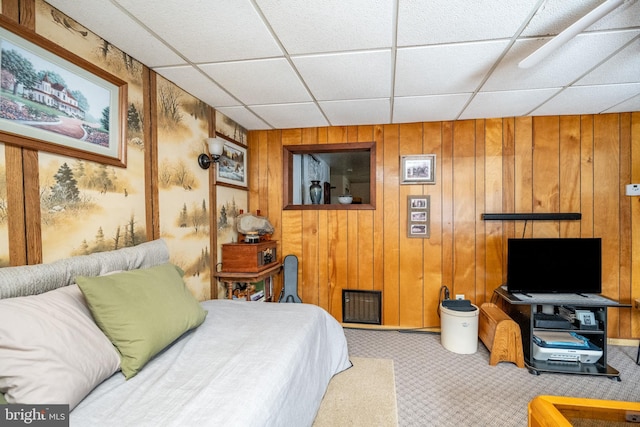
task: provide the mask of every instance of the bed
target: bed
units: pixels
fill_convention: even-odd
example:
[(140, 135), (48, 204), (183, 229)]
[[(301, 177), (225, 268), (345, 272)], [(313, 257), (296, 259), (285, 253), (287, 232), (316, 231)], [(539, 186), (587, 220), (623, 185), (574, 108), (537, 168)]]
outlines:
[[(271, 426), (311, 425), (331, 377), (350, 367), (346, 339), (339, 323), (324, 310), (314, 305), (241, 302), (230, 300), (195, 301), (182, 282), (181, 287), (168, 279), (180, 274), (181, 270), (170, 264), (166, 244), (160, 239), (134, 247), (72, 258), (51, 264), (0, 269), (0, 390), (9, 403), (47, 404), (70, 403), (70, 425), (75, 426), (173, 426), (196, 425)], [(144, 347), (145, 355), (140, 358), (139, 342), (154, 334), (162, 338), (166, 343), (153, 343), (155, 350)], [(68, 309), (60, 304), (83, 299), (87, 307)], [(120, 335), (128, 322), (136, 325), (125, 333), (138, 335), (125, 341)], [(86, 324), (88, 339), (79, 331), (83, 315), (92, 319)], [(67, 320), (57, 318), (74, 310), (78, 317)], [(31, 317), (15, 322), (20, 316), (43, 317), (30, 326)], [(153, 283), (153, 296), (147, 299), (148, 283)], [(136, 286), (144, 287), (144, 292), (129, 295)], [(31, 331), (43, 329), (43, 333), (25, 334), (24, 327)], [(164, 306), (165, 312), (157, 317), (158, 306)], [(61, 294), (65, 294), (62, 302), (55, 300)], [(153, 302), (159, 292), (161, 302)], [(30, 343), (21, 342), (28, 334)], [(112, 327), (109, 318), (119, 323)], [(64, 320), (72, 325), (58, 325)], [(164, 282), (172, 282), (166, 290)], [(54, 340), (52, 334), (62, 335)]]

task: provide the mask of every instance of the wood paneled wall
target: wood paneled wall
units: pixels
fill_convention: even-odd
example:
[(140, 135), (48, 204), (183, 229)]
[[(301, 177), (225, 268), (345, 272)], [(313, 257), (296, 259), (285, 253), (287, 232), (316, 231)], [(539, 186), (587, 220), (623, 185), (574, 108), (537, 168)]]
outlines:
[[(603, 237), (603, 294), (627, 303), (640, 296), (640, 256), (631, 253), (640, 253), (640, 198), (625, 197), (624, 184), (640, 181), (640, 112), (602, 115), (532, 117), (347, 127), (330, 127), (249, 132), (250, 183), (249, 206), (252, 212), (258, 210), (274, 224), (282, 255), (294, 254), (299, 258), (298, 288), (302, 301), (322, 306), (338, 319), (342, 320), (341, 289), (381, 290), (383, 294), (383, 325), (402, 327), (439, 327), (437, 309), (441, 285), (447, 285), (453, 294), (463, 294), (477, 304), (490, 300), (494, 289), (506, 280), (506, 244), (509, 237)], [(323, 144), (375, 141), (377, 145), (376, 186), (376, 210), (282, 210), (282, 145)], [(437, 154), (436, 185), (400, 185), (400, 155)], [(406, 237), (407, 195), (431, 195), (431, 238), (419, 239)], [(482, 221), (483, 212), (582, 212), (581, 221)], [(612, 338), (638, 337), (640, 333), (640, 315), (632, 309), (614, 309), (609, 312), (609, 331)]]

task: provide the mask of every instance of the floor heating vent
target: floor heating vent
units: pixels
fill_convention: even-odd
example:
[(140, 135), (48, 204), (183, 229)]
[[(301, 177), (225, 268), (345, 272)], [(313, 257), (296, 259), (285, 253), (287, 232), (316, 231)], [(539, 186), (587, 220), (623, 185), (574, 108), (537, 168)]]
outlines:
[(342, 292), (343, 312), (343, 323), (349, 323), (381, 324), (381, 291), (348, 290), (344, 288)]

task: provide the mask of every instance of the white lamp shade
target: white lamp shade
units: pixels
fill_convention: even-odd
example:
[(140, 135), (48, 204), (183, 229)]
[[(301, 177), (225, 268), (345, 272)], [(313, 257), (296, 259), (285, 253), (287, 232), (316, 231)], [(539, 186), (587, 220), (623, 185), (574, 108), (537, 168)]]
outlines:
[(219, 156), (223, 153), (224, 144), (224, 140), (220, 138), (207, 138), (207, 143), (210, 155), (214, 155)]

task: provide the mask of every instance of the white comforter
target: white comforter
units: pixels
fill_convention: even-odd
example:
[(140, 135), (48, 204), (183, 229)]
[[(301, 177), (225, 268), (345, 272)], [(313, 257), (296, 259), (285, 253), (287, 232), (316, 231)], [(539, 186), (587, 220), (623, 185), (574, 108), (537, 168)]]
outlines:
[(307, 426), (312, 424), (329, 381), (333, 375), (351, 366), (345, 337), (340, 324), (323, 309), (310, 304), (279, 304), (214, 300), (201, 303), (208, 313), (204, 323), (194, 331), (186, 334), (145, 366), (139, 374), (127, 382), (119, 371), (100, 385), (70, 413), (71, 426), (262, 426)]

